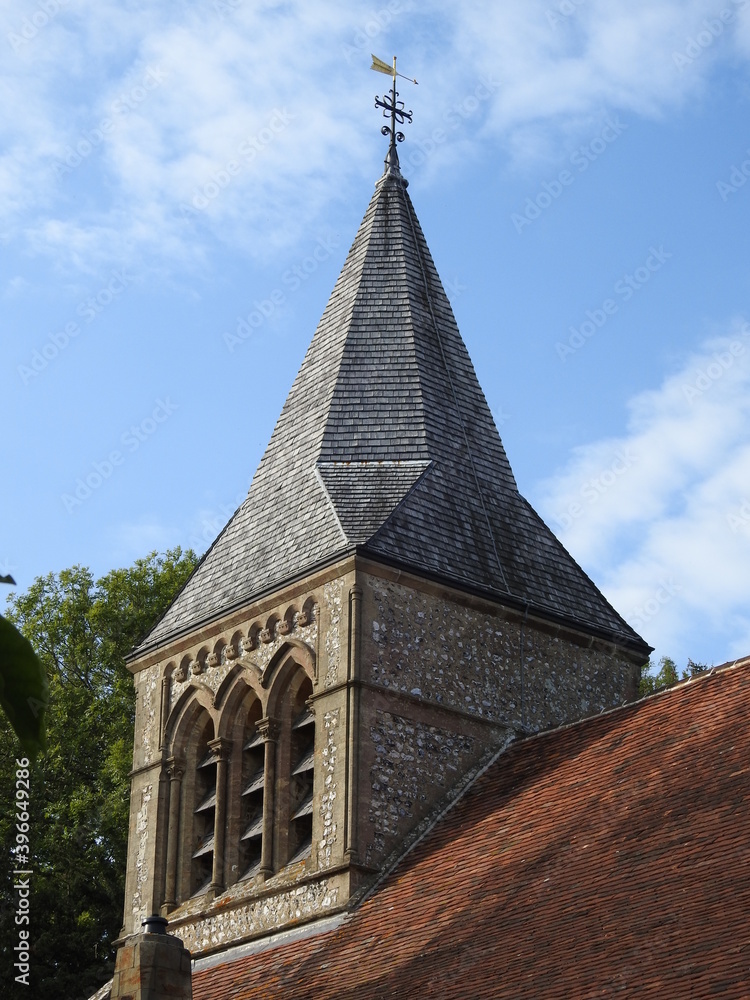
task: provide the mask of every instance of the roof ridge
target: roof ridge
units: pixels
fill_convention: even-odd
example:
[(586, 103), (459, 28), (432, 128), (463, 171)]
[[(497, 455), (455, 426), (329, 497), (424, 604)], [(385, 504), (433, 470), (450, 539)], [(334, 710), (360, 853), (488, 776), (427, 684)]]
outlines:
[(623, 625), (623, 636), (626, 637), (628, 632), (632, 631), (625, 620), (614, 607), (593, 580), (589, 577), (572, 554), (568, 551), (560, 540), (550, 528), (528, 500), (519, 492), (518, 496), (523, 505), (527, 508), (532, 517), (538, 521), (548, 532), (553, 542), (564, 555), (568, 557), (573, 564), (579, 569), (581, 573), (589, 582), (600, 598), (607, 606), (613, 614)]
[(415, 246), (427, 306), (456, 411), (478, 496), (489, 534), (498, 571), (507, 592), (511, 593), (498, 551), (496, 539), (477, 474), (474, 458), (466, 428), (462, 409), (459, 403), (450, 366), (448, 364), (440, 330), (435, 314), (421, 245), (413, 219), (413, 206), (410, 199), (404, 190), (406, 210)]
[[(422, 387), (419, 383), (414, 330), (393, 324), (394, 307), (408, 300), (406, 274), (396, 286), (383, 271), (384, 261), (399, 269), (405, 254), (403, 222), (393, 225), (392, 197), (399, 203), (404, 195), (404, 183), (390, 174), (385, 174), (377, 185), (357, 237), (364, 240), (365, 246), (338, 366), (320, 439), (318, 460), (329, 461), (328, 451), (336, 447), (342, 420), (341, 407), (358, 399), (360, 415), (364, 414), (369, 421), (353, 427), (351, 419), (343, 415), (344, 428), (350, 436), (348, 443), (354, 450), (374, 449), (373, 457), (386, 457), (386, 450), (396, 445), (401, 449), (420, 452), (423, 459), (430, 459), (424, 415)], [(399, 374), (406, 379), (419, 422), (410, 422), (408, 438), (394, 441), (394, 434), (385, 432), (372, 417), (384, 420), (382, 411), (363, 405), (361, 397), (368, 398), (364, 382), (368, 374), (378, 389), (389, 389), (376, 381), (382, 369), (389, 373), (395, 370), (394, 349), (398, 350)], [(392, 404), (401, 422), (400, 429), (404, 431), (404, 397), (387, 391), (382, 405)], [(376, 364), (377, 353), (384, 354), (383, 363)], [(381, 430), (381, 440), (375, 440), (374, 430)], [(380, 296), (386, 297), (390, 298), (385, 308)], [(419, 397), (415, 398), (414, 391), (418, 387)]]
[(313, 473), (321, 488), (332, 510), (341, 534), (343, 540), (345, 544), (349, 543), (349, 539), (344, 529), (337, 509), (323, 478), (320, 473), (318, 461), (313, 468)]
[(335, 466), (342, 466), (355, 467), (359, 466), (412, 467), (432, 464), (432, 459), (364, 459), (346, 460), (318, 459), (316, 462), (316, 467), (321, 468)]

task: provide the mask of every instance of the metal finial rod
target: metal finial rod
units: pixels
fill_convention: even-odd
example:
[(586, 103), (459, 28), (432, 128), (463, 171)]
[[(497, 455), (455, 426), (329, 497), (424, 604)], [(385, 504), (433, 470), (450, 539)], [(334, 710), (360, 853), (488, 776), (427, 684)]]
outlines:
[[(383, 101), (377, 95), (375, 99), (375, 106), (383, 109), (383, 117), (390, 117), (390, 127), (385, 125), (381, 128), (381, 134), (390, 136), (390, 145), (389, 154), (397, 163), (396, 148), (396, 142), (404, 141), (405, 135), (395, 126), (402, 125), (405, 121), (412, 122), (413, 111), (405, 111), (404, 102), (398, 100), (398, 92), (396, 88), (396, 77), (400, 76), (405, 79), (411, 79), (397, 72), (397, 65), (396, 56), (393, 57), (393, 63), (392, 67), (374, 55), (371, 69), (392, 75), (392, 85), (390, 93), (390, 101), (387, 96)], [(417, 80), (410, 80), (416, 84)]]

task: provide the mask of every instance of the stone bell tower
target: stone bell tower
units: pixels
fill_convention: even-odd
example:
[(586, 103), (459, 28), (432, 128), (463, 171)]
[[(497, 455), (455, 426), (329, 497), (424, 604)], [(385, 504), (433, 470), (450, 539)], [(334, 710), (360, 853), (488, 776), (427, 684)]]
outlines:
[(415, 214), (392, 141), (387, 163), (247, 494), (174, 603), (129, 660), (138, 693), (124, 930), (131, 935), (148, 914), (161, 913), (195, 958), (344, 909), (426, 815), (489, 753), (517, 735), (600, 711), (632, 697), (649, 648), (613, 609), (522, 497)]

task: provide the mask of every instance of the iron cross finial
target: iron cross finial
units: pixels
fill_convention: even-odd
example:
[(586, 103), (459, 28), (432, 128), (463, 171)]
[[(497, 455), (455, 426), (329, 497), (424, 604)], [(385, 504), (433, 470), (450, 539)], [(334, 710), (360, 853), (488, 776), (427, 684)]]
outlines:
[[(400, 76), (406, 79), (410, 79), (396, 71), (396, 59), (394, 55), (392, 67), (372, 54), (372, 69), (392, 76), (392, 85), (389, 97), (382, 100), (377, 95), (375, 99), (375, 107), (383, 108), (383, 117), (390, 117), (391, 122), (390, 127), (386, 125), (382, 126), (381, 133), (390, 136), (390, 143), (389, 154), (391, 161), (397, 164), (396, 143), (404, 141), (405, 135), (395, 126), (402, 125), (406, 120), (411, 124), (413, 112), (405, 110), (404, 102), (398, 100), (398, 92), (396, 88), (396, 77)], [(410, 81), (417, 84), (415, 78)]]

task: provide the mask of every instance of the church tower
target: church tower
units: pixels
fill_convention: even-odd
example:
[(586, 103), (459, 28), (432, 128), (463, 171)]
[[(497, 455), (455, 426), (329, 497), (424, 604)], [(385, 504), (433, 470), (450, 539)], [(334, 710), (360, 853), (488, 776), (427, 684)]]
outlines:
[(247, 494), (166, 614), (131, 657), (137, 700), (124, 932), (133, 935), (147, 915), (159, 912), (196, 958), (290, 926), (342, 912), (424, 820), (481, 762), (516, 736), (596, 713), (632, 698), (650, 647), (622, 620), (521, 495), (412, 205), (392, 138), (386, 165)]

